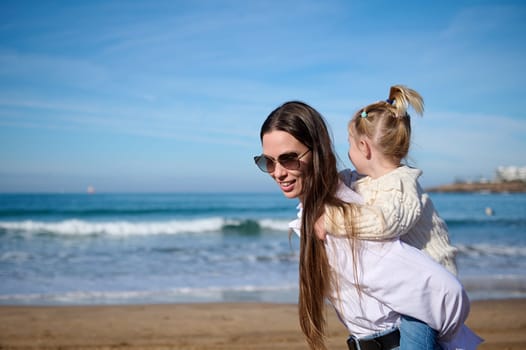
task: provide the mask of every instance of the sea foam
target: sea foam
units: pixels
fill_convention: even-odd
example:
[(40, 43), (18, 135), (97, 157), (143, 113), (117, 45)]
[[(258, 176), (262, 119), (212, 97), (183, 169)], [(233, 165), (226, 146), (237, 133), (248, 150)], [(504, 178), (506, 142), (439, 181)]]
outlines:
[(200, 218), (202, 219), (180, 220), (148, 221), (88, 221), (76, 219), (72, 219), (55, 222), (47, 222), (30, 220), (7, 222), (0, 222), (0, 229), (13, 233), (31, 234), (67, 235), (72, 236), (105, 235), (125, 236), (192, 233), (221, 232), (227, 229), (246, 233), (247, 230), (251, 231), (258, 232), (262, 229), (268, 229), (278, 231), (287, 231), (287, 220), (265, 219), (255, 221), (249, 220), (239, 220), (227, 219), (219, 217)]
[(0, 222), (0, 228), (10, 232), (64, 235), (115, 235), (122, 236), (137, 235), (170, 234), (207, 232), (220, 230), (224, 224), (224, 220), (220, 218), (205, 218), (207, 219), (185, 220), (176, 220), (143, 222), (121, 221), (97, 222), (73, 219), (56, 222), (43, 222), (30, 220), (14, 222)]

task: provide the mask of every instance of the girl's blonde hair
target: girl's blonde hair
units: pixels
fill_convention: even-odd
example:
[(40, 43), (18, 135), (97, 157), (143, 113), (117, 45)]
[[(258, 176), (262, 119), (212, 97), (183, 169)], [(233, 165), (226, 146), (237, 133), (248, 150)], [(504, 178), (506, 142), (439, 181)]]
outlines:
[(408, 156), (411, 138), (411, 125), (408, 110), (410, 106), (421, 116), (424, 110), (424, 104), (423, 99), (419, 93), (403, 85), (395, 85), (390, 88), (389, 98), (385, 101), (380, 101), (369, 105), (359, 110), (353, 117), (349, 123), (349, 132), (354, 137), (366, 136), (373, 142), (383, 155), (389, 158), (395, 162), (399, 162)]

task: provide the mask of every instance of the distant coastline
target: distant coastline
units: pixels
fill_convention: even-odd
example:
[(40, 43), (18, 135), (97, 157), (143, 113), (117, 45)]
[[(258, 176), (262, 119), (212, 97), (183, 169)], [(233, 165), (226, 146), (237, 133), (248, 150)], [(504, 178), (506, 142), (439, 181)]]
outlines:
[(518, 181), (492, 182), (474, 182), (456, 183), (427, 188), (425, 191), (435, 193), (505, 193), (526, 193), (526, 182), (517, 180)]

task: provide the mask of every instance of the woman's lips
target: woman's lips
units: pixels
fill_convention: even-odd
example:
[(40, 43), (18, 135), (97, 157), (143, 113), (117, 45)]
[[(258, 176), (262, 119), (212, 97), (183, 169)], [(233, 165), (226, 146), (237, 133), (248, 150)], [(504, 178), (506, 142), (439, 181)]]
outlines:
[(289, 192), (293, 190), (294, 188), (295, 180), (291, 180), (293, 181), (281, 181), (279, 182), (280, 188), (281, 188), (283, 192)]

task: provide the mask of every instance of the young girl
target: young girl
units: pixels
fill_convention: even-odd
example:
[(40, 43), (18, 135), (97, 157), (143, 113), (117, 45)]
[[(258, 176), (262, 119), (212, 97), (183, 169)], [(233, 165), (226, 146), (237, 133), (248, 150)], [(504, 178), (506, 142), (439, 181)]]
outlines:
[[(425, 322), (438, 331), (438, 336), (452, 349), (459, 348), (474, 349), (480, 341), (464, 324), (469, 312), (469, 301), (465, 292), (458, 280), (441, 266), (414, 248), (395, 239), (390, 241), (356, 241), (351, 218), (352, 214), (358, 207), (353, 203), (356, 198), (355, 193), (339, 181), (336, 165), (336, 158), (324, 119), (317, 111), (304, 103), (292, 101), (277, 108), (267, 117), (261, 128), (260, 136), (264, 154), (254, 157), (257, 166), (273, 178), (287, 198), (299, 198), (301, 209), (300, 219), (293, 222), (292, 226), (300, 235), (299, 288), (299, 315), (301, 328), (311, 349), (325, 349), (325, 299), (331, 301), (340, 318), (352, 335), (348, 342), (349, 349), (398, 349), (400, 339), (397, 328), (401, 313)], [(350, 228), (347, 235), (336, 236), (319, 229), (316, 225), (329, 206), (342, 214), (343, 226)]]
[[(411, 132), (410, 116), (407, 112), (410, 105), (419, 114), (423, 114), (423, 99), (416, 91), (399, 85), (391, 87), (388, 100), (371, 104), (358, 111), (349, 123), (349, 157), (356, 169), (353, 173), (347, 170), (340, 173), (343, 182), (363, 197), (364, 204), (377, 210), (377, 216), (355, 214), (352, 218), (356, 235), (361, 239), (384, 240), (397, 238), (421, 250), (443, 266), (453, 274), (457, 274), (455, 258), (457, 250), (450, 244), (446, 223), (439, 216), (430, 198), (423, 190), (418, 181), (421, 171), (402, 164), (409, 151)], [(419, 321), (408, 317), (402, 317), (401, 328), (402, 335), (401, 350), (416, 349), (433, 349), (435, 345), (435, 332)], [(325, 218), (326, 229), (333, 234), (346, 233), (342, 212), (330, 207)]]

